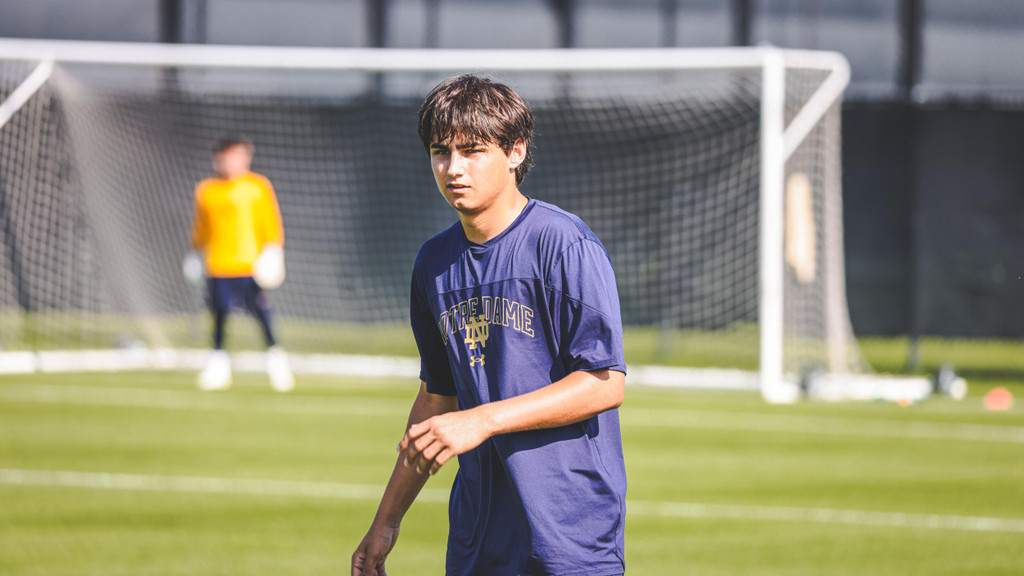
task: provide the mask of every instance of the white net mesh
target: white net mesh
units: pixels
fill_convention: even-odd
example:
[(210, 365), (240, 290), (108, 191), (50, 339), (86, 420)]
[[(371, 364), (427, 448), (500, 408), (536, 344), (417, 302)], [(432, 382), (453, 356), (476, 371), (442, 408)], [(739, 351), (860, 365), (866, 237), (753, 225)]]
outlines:
[[(287, 282), (271, 296), (283, 344), (294, 352), (414, 352), (405, 324), (411, 264), (421, 243), (456, 220), (434, 187), (425, 153), (416, 135), (416, 111), (425, 93), (447, 74), (418, 72), (288, 71), (59, 65), (50, 81), (0, 131), (0, 260), (0, 342), (7, 349), (110, 347), (138, 341), (151, 346), (204, 347), (208, 342), (201, 296), (181, 277), (181, 259), (187, 253), (194, 184), (210, 174), (211, 145), (222, 135), (246, 134), (257, 144), (253, 170), (267, 176), (276, 188), (286, 232)], [(521, 188), (527, 194), (580, 215), (606, 244), (616, 270), (630, 362), (757, 369), (758, 361), (760, 149), (760, 69), (656, 72), (500, 73), (498, 77), (517, 88), (533, 107), (537, 122), (535, 166)], [(787, 254), (785, 296), (785, 369), (794, 375), (812, 368), (857, 369), (859, 361), (847, 318), (843, 280), (838, 107), (836, 103), (787, 163)], [(787, 71), (787, 116), (791, 119), (825, 78), (823, 71)], [(6, 62), (0, 68), (0, 98), (4, 98), (33, 68), (26, 62)], [(257, 330), (230, 327), (229, 346), (257, 346)]]

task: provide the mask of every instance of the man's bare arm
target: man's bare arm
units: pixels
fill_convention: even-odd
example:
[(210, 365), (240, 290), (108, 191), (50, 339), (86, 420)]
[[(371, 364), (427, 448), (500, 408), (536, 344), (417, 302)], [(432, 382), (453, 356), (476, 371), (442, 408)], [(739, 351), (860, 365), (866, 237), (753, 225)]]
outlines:
[(467, 410), (447, 413), (432, 417), (410, 427), (399, 447), (406, 458), (400, 460), (419, 473), (434, 473), (451, 458), (474, 448), (490, 437), (499, 434), (527, 430), (563, 426), (584, 420), (621, 404), (624, 398), (625, 374), (615, 370), (604, 369), (591, 372), (577, 371), (554, 383), (524, 395), (486, 404)]
[[(383, 573), (384, 562), (394, 545), (397, 538), (401, 521), (425, 483), (427, 476), (420, 474), (416, 474), (413, 467), (405, 465), (404, 460), (407, 454), (401, 453), (393, 471), (372, 524), (369, 530), (352, 557), (352, 576), (372, 576)], [(427, 392), (425, 383), (421, 383), (421, 388), (410, 412), (406, 430), (418, 423), (458, 409), (456, 397), (437, 395)]]

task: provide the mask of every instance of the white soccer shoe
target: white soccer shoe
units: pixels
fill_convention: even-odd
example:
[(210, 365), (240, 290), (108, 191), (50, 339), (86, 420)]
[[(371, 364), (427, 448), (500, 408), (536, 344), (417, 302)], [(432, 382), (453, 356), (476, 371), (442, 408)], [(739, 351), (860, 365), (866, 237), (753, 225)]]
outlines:
[(288, 358), (286, 352), (277, 346), (273, 346), (268, 349), (266, 355), (267, 368), (267, 373), (270, 379), (272, 389), (278, 392), (287, 393), (294, 389), (295, 385), (294, 377), (289, 365)]
[(206, 366), (199, 375), (198, 382), (199, 389), (207, 391), (224, 390), (230, 388), (232, 381), (232, 376), (230, 359), (226, 351), (222, 350), (215, 350), (210, 353)]

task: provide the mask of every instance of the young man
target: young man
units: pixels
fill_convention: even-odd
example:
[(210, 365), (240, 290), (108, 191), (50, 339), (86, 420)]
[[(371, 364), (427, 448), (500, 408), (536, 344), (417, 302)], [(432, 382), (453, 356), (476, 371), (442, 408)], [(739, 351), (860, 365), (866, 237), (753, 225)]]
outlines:
[(428, 150), (438, 190), (458, 214), (459, 222), (423, 245), (414, 267), (411, 295), (411, 323), (421, 356), (421, 388), (411, 410), (407, 431), (399, 445), (400, 455), (370, 529), (351, 559), (353, 576), (385, 575), (384, 563), (397, 538), (401, 520), (428, 477), (456, 455), (460, 465), (450, 498), (447, 575), (573, 575), (606, 576), (624, 573), (625, 474), (617, 410), (623, 399), (625, 374), (619, 306), (610, 260), (600, 241), (579, 218), (549, 204), (525, 197), (518, 189), (531, 164), (532, 113), (522, 99), (507, 86), (473, 75), (450, 78), (431, 91), (419, 112), (419, 134)]
[(288, 393), (294, 386), (294, 379), (285, 354), (276, 344), (270, 320), (270, 311), (266, 295), (253, 276), (258, 260), (283, 259), (283, 231), (277, 200), (269, 180), (261, 175), (250, 172), (254, 146), (246, 137), (232, 137), (220, 140), (214, 149), (213, 166), (217, 176), (199, 182), (195, 192), (195, 213), (191, 238), (193, 250), (203, 254), (207, 279), (208, 304), (213, 317), (213, 349), (206, 367), (199, 375), (199, 387), (205, 390), (227, 389), (231, 383), (231, 369), (229, 357), (223, 349), (225, 324), (234, 306), (242, 306), (255, 317), (261, 327), (268, 350), (267, 369), (273, 389)]

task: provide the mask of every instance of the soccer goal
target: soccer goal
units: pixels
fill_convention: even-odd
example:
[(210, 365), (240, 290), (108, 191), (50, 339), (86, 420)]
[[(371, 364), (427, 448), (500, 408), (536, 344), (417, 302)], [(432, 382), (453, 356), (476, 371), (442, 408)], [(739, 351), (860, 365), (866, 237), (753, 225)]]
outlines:
[(287, 283), (272, 295), (285, 345), (296, 355), (296, 370), (328, 371), (354, 362), (344, 353), (413, 354), (406, 324), (411, 265), (420, 243), (453, 223), (455, 217), (433, 186), (426, 154), (416, 136), (416, 111), (423, 97), (440, 79), (458, 72), (489, 73), (514, 86), (532, 104), (537, 120), (535, 166), (521, 190), (580, 215), (603, 240), (616, 268), (632, 382), (761, 390), (770, 401), (791, 401), (808, 374), (868, 374), (850, 328), (845, 296), (840, 178), (840, 101), (850, 73), (840, 54), (767, 48), (719, 49), (473, 51), (273, 48), (1, 40), (0, 54), (0, 344), (26, 367), (77, 365), (85, 356), (59, 362), (55, 351), (118, 350), (129, 365), (192, 366), (207, 340), (201, 295), (181, 279), (181, 261), (187, 250), (193, 186), (209, 173), (211, 146), (222, 135), (244, 133), (256, 142), (254, 170), (267, 175), (276, 187), (286, 231)]

